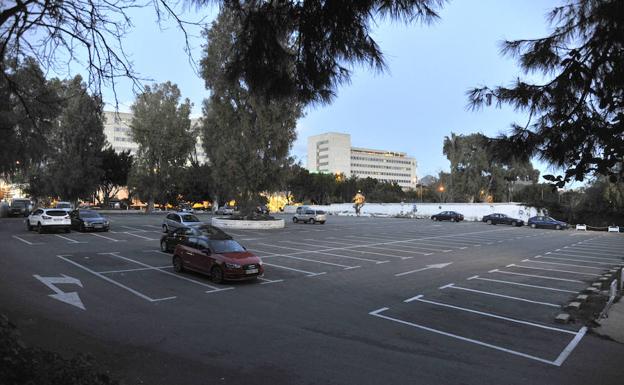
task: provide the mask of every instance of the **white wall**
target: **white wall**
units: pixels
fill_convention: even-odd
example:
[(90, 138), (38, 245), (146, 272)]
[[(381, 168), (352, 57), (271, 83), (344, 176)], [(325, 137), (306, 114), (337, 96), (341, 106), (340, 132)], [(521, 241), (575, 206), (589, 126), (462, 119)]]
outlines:
[[(419, 217), (429, 217), (442, 211), (455, 211), (463, 214), (466, 221), (480, 221), (483, 216), (493, 213), (502, 213), (518, 219), (527, 220), (531, 217), (540, 214), (536, 208), (527, 206), (517, 203), (446, 203), (366, 203), (362, 209), (362, 214), (375, 215), (385, 215), (412, 214)], [(313, 205), (307, 206), (317, 209), (326, 211), (332, 214), (342, 215), (356, 214), (352, 204), (348, 203), (343, 204), (321, 205)], [(296, 206), (287, 206), (283, 209), (285, 213), (292, 213), (296, 210)]]

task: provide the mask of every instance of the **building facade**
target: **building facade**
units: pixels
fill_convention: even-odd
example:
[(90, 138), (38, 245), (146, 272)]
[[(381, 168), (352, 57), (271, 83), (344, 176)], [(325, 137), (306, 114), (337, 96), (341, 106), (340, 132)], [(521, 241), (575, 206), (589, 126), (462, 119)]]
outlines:
[(317, 172), (337, 174), (341, 173), (348, 177), (355, 176), (359, 178), (369, 177), (386, 182), (395, 182), (405, 189), (415, 189), (417, 182), (417, 163), (413, 157), (408, 157), (406, 153), (400, 152), (352, 147), (350, 134), (330, 132), (314, 136), (308, 137), (307, 156), (307, 167), (310, 172)]
[[(104, 111), (104, 132), (108, 142), (116, 152), (129, 151), (134, 155), (138, 149), (138, 143), (134, 142), (131, 136), (130, 124), (132, 119), (132, 113), (128, 113), (109, 111)], [(203, 164), (206, 160), (206, 156), (199, 136), (196, 143), (196, 154), (198, 162)], [(191, 119), (191, 126), (193, 127), (199, 125), (199, 119)]]

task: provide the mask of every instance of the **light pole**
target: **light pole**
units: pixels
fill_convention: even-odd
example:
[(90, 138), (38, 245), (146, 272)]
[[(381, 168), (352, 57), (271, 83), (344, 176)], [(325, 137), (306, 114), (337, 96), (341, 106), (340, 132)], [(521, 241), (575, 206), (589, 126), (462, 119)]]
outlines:
[(444, 186), (442, 185), (440, 185), (438, 189), (438, 190), (440, 194), (440, 203), (442, 203), (442, 195), (445, 190)]

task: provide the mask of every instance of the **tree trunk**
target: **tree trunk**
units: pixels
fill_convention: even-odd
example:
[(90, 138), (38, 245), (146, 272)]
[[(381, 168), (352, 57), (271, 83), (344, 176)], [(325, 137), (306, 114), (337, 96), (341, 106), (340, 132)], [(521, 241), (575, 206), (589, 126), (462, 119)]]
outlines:
[(146, 213), (148, 214), (152, 212), (154, 208), (154, 199), (153, 197), (149, 197), (148, 200), (146, 209)]

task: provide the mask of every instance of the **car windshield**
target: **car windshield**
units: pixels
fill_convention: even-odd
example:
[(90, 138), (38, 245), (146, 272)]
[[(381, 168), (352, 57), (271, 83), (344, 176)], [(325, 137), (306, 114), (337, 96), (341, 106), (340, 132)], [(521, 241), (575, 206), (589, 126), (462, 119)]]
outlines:
[(325, 214), (325, 212), (321, 210), (317, 210), (316, 213), (317, 214), (321, 215), (324, 214)]
[(98, 213), (90, 211), (81, 211), (80, 213), (80, 217), (83, 218), (101, 218), (101, 215)]
[(45, 215), (54, 216), (66, 216), (67, 214), (67, 212), (62, 210), (47, 210), (49, 211), (45, 212)]
[(71, 205), (68, 203), (58, 203), (56, 206), (56, 208), (71, 208)]
[(233, 240), (211, 240), (210, 243), (211, 249), (216, 253), (242, 252), (246, 251), (239, 243)]
[(26, 207), (26, 203), (23, 201), (15, 201), (13, 202), (12, 202), (11, 206), (16, 207)]
[(200, 221), (196, 216), (189, 214), (182, 214), (184, 215), (180, 215), (182, 219), (183, 222), (200, 222)]
[(550, 217), (544, 217), (544, 220), (551, 221), (556, 221), (554, 218)]

